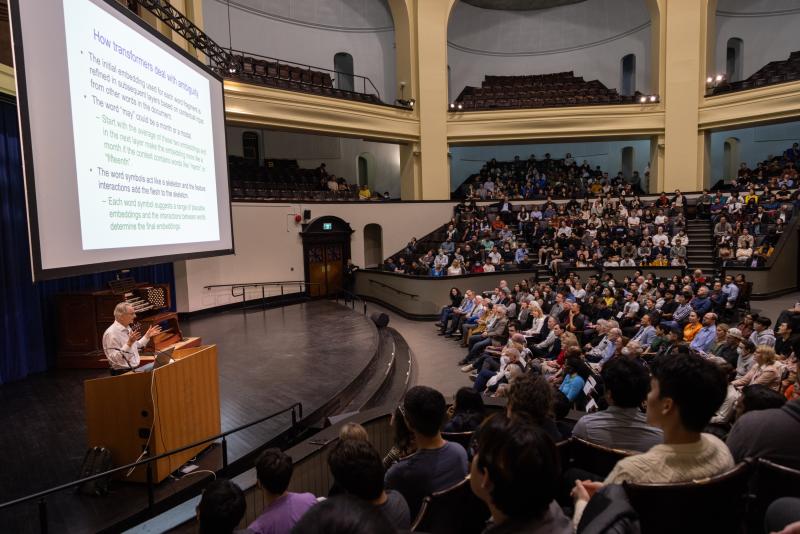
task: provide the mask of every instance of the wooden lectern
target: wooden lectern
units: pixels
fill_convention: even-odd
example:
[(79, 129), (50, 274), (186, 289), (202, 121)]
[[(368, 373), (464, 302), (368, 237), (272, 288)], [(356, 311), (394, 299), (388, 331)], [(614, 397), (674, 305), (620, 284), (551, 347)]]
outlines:
[[(108, 448), (112, 454), (114, 466), (121, 466), (136, 461), (147, 445), (151, 457), (221, 433), (217, 353), (216, 344), (175, 350), (172, 363), (148, 372), (130, 373), (84, 381), (88, 447), (100, 446)], [(207, 443), (154, 462), (153, 479), (158, 483), (212, 443)], [(137, 468), (127, 480), (146, 482), (146, 469), (144, 465)]]

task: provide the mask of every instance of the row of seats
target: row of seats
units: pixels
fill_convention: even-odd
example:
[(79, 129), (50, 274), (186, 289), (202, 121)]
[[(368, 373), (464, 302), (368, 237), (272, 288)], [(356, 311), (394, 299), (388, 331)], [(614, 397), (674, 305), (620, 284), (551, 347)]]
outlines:
[(770, 62), (745, 80), (734, 82), (721, 84), (711, 90), (711, 94), (715, 95), (744, 90), (770, 85), (800, 80), (800, 51), (791, 52), (789, 59)]
[(234, 59), (237, 69), (235, 73), (225, 72), (226, 76), (244, 81), (281, 89), (285, 89), (374, 104), (382, 104), (380, 98), (374, 94), (351, 91), (333, 87), (334, 81), (329, 73), (317, 71), (310, 68), (302, 67), (241, 55), (234, 55)]
[(627, 96), (620, 95), (616, 89), (609, 89), (598, 80), (586, 81), (581, 77), (575, 76), (572, 71), (551, 74), (526, 76), (485, 76), (480, 87), (466, 86), (455, 101), (456, 105), (460, 104), (464, 110), (507, 108), (529, 108), (588, 105), (599, 104), (615, 104), (636, 103), (639, 94)]
[[(767, 506), (777, 498), (785, 496), (799, 496), (800, 471), (765, 460), (749, 460), (738, 465), (730, 472), (708, 479), (683, 483), (659, 484), (624, 484), (625, 491), (637, 515), (643, 532), (654, 533), (670, 533), (685, 530), (691, 521), (690, 531), (741, 532), (745, 525), (754, 532), (760, 529)], [(433, 494), (425, 498), (421, 509), (412, 526), (413, 532), (479, 534), (490, 514), (486, 506), (470, 489), (470, 480), (466, 479), (450, 488)], [(630, 452), (606, 447), (575, 437), (557, 444), (563, 472), (566, 468), (575, 468), (603, 476), (607, 475), (619, 460), (627, 456)], [(449, 441), (456, 441), (466, 446), (473, 438), (473, 432), (464, 432), (451, 435), (441, 434)], [(709, 513), (709, 510), (726, 511), (720, 514)]]

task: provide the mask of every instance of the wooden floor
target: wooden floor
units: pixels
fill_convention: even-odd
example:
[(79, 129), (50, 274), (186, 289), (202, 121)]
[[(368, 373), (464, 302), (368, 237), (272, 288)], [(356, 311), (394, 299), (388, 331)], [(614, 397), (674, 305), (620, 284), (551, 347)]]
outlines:
[[(221, 412), (224, 431), (278, 410), (296, 401), (302, 402), (304, 413), (309, 414), (327, 403), (355, 380), (369, 363), (378, 348), (378, 335), (374, 324), (365, 316), (332, 302), (322, 300), (267, 310), (233, 311), (199, 317), (181, 324), (185, 336), (202, 336), (203, 342), (218, 344)], [(64, 370), (47, 373), (0, 387), (0, 503), (73, 480), (77, 477), (86, 447), (82, 381), (106, 374), (99, 370)], [(50, 532), (94, 532), (105, 528), (122, 515), (147, 503), (143, 485), (114, 483), (112, 495), (103, 499), (82, 497), (66, 492), (48, 500)], [(274, 437), (289, 426), (290, 418), (286, 415), (231, 436), (228, 443), (229, 459), (233, 461)], [(0, 532), (38, 532), (38, 513), (35, 505), (27, 505), (0, 512)], [(166, 479), (158, 488), (156, 499), (171, 495), (189, 482)], [(201, 463), (215, 465), (221, 460), (218, 447), (209, 452)]]

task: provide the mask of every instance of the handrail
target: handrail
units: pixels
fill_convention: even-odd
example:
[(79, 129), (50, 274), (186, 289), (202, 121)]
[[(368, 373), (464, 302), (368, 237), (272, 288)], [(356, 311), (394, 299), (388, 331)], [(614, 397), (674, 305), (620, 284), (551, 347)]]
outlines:
[(394, 291), (401, 294), (411, 297), (413, 299), (418, 297), (419, 295), (403, 291), (389, 285), (370, 278), (369, 281), (370, 283), (378, 285)]
[(345, 305), (346, 306), (348, 298), (351, 302), (351, 308), (355, 311), (355, 301), (359, 299), (362, 303), (364, 316), (367, 312), (367, 303), (365, 299), (358, 295), (350, 291), (342, 289), (336, 295), (336, 302), (338, 303), (341, 294), (344, 297)]
[[(234, 298), (242, 298), (242, 310), (248, 309), (246, 295), (246, 288), (251, 287), (260, 287), (262, 293), (261, 300), (264, 306), (266, 306), (266, 295), (265, 288), (269, 286), (280, 286), (281, 292), (280, 298), (283, 299), (285, 295), (284, 288), (287, 285), (297, 285), (299, 290), (303, 286), (309, 286), (320, 285), (320, 283), (307, 282), (300, 280), (296, 281), (255, 282), (225, 284), (214, 284), (204, 286), (204, 289), (209, 290), (213, 288), (226, 287), (230, 287), (231, 295)], [(303, 288), (300, 292), (306, 292), (307, 288)], [(241, 293), (236, 292), (237, 289), (241, 289)]]
[(32, 500), (40, 500), (40, 524), (42, 533), (47, 531), (46, 522), (47, 524), (46, 502), (44, 498), (52, 494), (95, 480), (107, 477), (116, 473), (133, 469), (141, 465), (147, 465), (147, 473), (148, 509), (152, 509), (155, 503), (153, 484), (152, 463), (159, 460), (222, 438), (223, 470), (227, 469), (228, 465), (226, 437), (230, 435), (291, 411), (292, 429), (303, 416), (303, 408), (302, 403), (298, 401), (287, 407), (255, 420), (213, 436), (164, 453), (105, 471), (97, 474), (82, 478), (32, 494), (0, 504), (0, 511)]
[[(255, 53), (234, 49), (229, 49), (232, 53), (237, 53), (244, 58), (248, 57), (261, 58), (275, 62), (277, 67), (283, 65), (300, 67), (306, 70), (322, 71), (345, 77), (359, 78), (363, 80), (363, 85), (364, 89), (361, 94), (371, 94), (366, 92), (366, 81), (370, 84), (378, 98), (381, 99), (380, 93), (369, 77), (326, 68), (290, 61), (280, 59)], [(305, 85), (318, 85), (309, 82), (305, 82), (301, 80), (294, 80), (298, 83)], [(332, 82), (337, 79), (335, 75), (331, 77)], [(349, 92), (355, 92), (355, 82), (353, 85), (354, 89)], [(349, 91), (338, 86), (337, 89)], [(273, 78), (280, 78), (280, 75)]]
[(315, 285), (319, 285), (319, 283), (306, 282), (302, 280), (298, 280), (296, 281), (286, 281), (264, 282), (251, 282), (241, 283), (219, 284), (206, 285), (203, 289), (208, 289), (220, 287), (243, 287), (275, 285), (292, 285), (296, 284)]

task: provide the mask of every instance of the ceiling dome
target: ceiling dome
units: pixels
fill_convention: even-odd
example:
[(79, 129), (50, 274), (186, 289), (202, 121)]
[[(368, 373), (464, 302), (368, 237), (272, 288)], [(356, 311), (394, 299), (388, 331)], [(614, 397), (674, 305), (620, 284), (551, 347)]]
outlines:
[(546, 9), (559, 6), (578, 3), (585, 0), (462, 0), (465, 2), (474, 6), (486, 9), (503, 10), (535, 10)]

